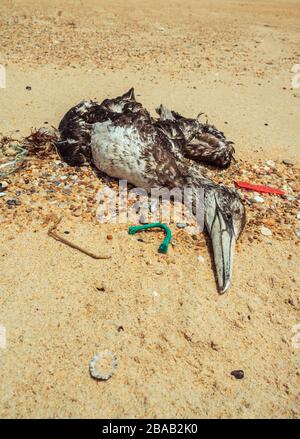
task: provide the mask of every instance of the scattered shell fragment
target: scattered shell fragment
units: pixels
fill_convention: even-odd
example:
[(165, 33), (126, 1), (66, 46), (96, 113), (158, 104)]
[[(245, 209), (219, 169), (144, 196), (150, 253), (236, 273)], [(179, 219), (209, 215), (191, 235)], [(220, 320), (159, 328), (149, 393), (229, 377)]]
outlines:
[(8, 206), (16, 206), (20, 205), (20, 201), (16, 199), (8, 199), (6, 202)]
[(300, 211), (298, 211), (297, 214), (297, 219), (300, 220)]
[(5, 181), (1, 181), (0, 184), (0, 192), (5, 190), (6, 188), (7, 190), (8, 185), (9, 184)]
[(176, 223), (177, 228), (182, 229), (186, 228), (187, 224), (185, 223)]
[(205, 263), (205, 258), (203, 256), (199, 255), (197, 258), (198, 261), (203, 263), (204, 261)]
[(292, 166), (294, 165), (294, 162), (293, 161), (288, 159), (285, 159), (282, 161), (285, 165)]
[(270, 235), (271, 237), (273, 233), (272, 232), (270, 229), (264, 226), (262, 226), (260, 230), (262, 235), (270, 237)]
[(289, 201), (294, 201), (295, 199), (295, 197), (288, 195), (285, 194), (284, 196), (283, 194), (283, 198)]
[[(74, 168), (64, 164), (59, 160), (51, 139), (58, 137), (55, 130), (49, 126), (35, 130), (28, 138), (18, 140), (18, 145), (22, 145), (25, 150), (18, 146), (16, 140), (0, 138), (0, 180), (8, 183), (7, 189), (0, 188), (0, 215), (6, 225), (16, 220), (26, 225), (43, 221), (46, 213), (58, 217), (62, 214), (98, 224), (97, 207), (98, 209), (97, 192), (107, 182), (105, 178), (97, 176), (90, 167)], [(281, 240), (291, 239), (298, 243), (299, 220), (297, 220), (297, 200), (300, 200), (299, 168), (295, 162), (285, 160), (285, 165), (281, 160), (276, 163), (276, 172), (265, 173), (265, 161), (258, 160), (255, 164), (248, 162), (238, 162), (226, 171), (207, 171), (209, 176), (217, 183), (226, 184), (231, 184), (233, 180), (250, 181), (258, 185), (265, 185), (286, 190), (286, 194), (280, 197), (271, 194), (264, 196), (264, 203), (252, 200), (255, 195), (261, 196), (261, 193), (241, 191), (241, 196), (247, 205), (247, 227), (242, 235), (241, 239), (251, 243), (261, 240), (260, 228), (264, 226), (272, 230), (272, 239)], [(189, 231), (189, 224), (184, 228), (176, 227), (176, 220), (174, 225), (178, 235), (172, 245), (177, 245), (179, 252), (186, 252), (190, 245), (190, 239), (185, 232), (198, 233)], [(160, 205), (157, 199), (152, 199), (149, 207), (151, 212), (158, 211), (152, 216), (155, 223), (160, 212)], [(6, 153), (7, 148), (16, 148), (21, 155), (9, 159)], [(114, 182), (109, 182), (110, 187), (117, 191), (119, 186)], [(15, 198), (20, 202), (18, 206), (14, 202), (5, 203), (9, 199)], [(109, 213), (109, 219), (114, 219), (118, 213)], [(151, 214), (147, 212), (150, 221)], [(270, 236), (265, 242), (270, 241)]]
[(265, 163), (268, 167), (272, 169), (276, 168), (276, 166), (275, 162), (271, 160), (267, 160)]
[[(116, 356), (110, 351), (106, 350), (95, 355), (91, 360), (89, 364), (89, 368), (91, 376), (96, 379), (105, 381), (109, 379), (115, 372), (117, 368), (118, 364)], [(98, 363), (104, 362), (102, 361), (106, 359), (110, 359), (110, 365), (109, 370), (108, 372), (99, 370), (99, 365), (100, 367), (102, 366)]]
[(264, 198), (258, 195), (256, 195), (251, 199), (255, 202), (260, 203), (264, 203), (265, 199), (264, 201)]

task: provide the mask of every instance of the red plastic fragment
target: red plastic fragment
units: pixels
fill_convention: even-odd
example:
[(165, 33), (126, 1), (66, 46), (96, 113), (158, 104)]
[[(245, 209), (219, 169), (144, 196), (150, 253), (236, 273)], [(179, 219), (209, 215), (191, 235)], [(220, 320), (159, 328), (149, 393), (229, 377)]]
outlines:
[(261, 185), (257, 185), (246, 182), (240, 181), (235, 181), (236, 186), (237, 186), (244, 189), (251, 190), (262, 193), (267, 193), (271, 194), (284, 195), (285, 193), (285, 191), (267, 186)]

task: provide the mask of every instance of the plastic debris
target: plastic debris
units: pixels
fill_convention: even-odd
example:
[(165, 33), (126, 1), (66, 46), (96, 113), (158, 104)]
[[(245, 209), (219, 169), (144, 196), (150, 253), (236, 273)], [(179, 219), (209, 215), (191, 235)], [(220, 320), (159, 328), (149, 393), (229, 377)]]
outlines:
[[(99, 380), (105, 381), (112, 377), (116, 370), (118, 365), (118, 364), (116, 356), (110, 351), (106, 350), (99, 353), (92, 358), (89, 364), (89, 368), (91, 376), (96, 379)], [(109, 370), (110, 371), (106, 372), (99, 370), (99, 363), (100, 363), (107, 359), (110, 359), (110, 365)]]
[(240, 189), (241, 188), (258, 192), (263, 193), (275, 194), (280, 195), (284, 195), (285, 193), (285, 191), (267, 186), (261, 185), (257, 185), (242, 181), (235, 181), (236, 187), (237, 185)]
[(7, 162), (0, 164), (0, 176), (5, 177), (13, 173), (20, 167), (24, 160), (28, 152), (25, 148), (23, 148), (16, 144), (10, 146), (10, 149), (14, 148), (15, 153), (13, 161), (9, 159)]
[(172, 234), (170, 229), (166, 224), (160, 223), (149, 223), (151, 224), (147, 224), (139, 226), (133, 226), (129, 227), (128, 232), (131, 236), (132, 235), (140, 231), (143, 231), (152, 228), (160, 228), (164, 230), (166, 235), (164, 241), (160, 244), (159, 248), (159, 252), (163, 253), (167, 253), (168, 251), (168, 246), (172, 238)]

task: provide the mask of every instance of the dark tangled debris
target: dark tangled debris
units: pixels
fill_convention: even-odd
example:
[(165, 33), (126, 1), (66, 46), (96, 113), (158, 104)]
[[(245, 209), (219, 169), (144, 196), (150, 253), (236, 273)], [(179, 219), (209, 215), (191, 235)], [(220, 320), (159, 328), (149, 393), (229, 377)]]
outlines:
[(40, 158), (48, 158), (50, 154), (55, 152), (55, 148), (53, 142), (59, 138), (59, 134), (57, 130), (53, 127), (45, 128), (44, 127), (37, 130), (36, 129), (31, 132), (31, 134), (24, 139), (24, 145), (27, 150), (30, 154), (34, 155)]

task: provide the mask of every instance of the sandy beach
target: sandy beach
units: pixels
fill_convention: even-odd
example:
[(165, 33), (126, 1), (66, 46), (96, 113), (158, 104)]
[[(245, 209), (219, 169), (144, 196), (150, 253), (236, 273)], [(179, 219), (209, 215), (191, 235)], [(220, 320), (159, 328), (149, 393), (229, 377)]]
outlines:
[[(166, 256), (156, 252), (163, 236), (162, 232), (128, 236), (128, 224), (100, 224), (96, 219), (96, 193), (107, 183), (116, 188), (117, 183), (99, 177), (88, 167), (77, 169), (64, 165), (53, 151), (43, 158), (30, 154), (16, 172), (0, 179), (8, 185), (0, 199), (0, 371), (0, 418), (299, 418), (300, 358), (299, 326), (300, 322), (299, 225), (300, 95), (294, 66), (300, 63), (300, 4), (298, 0), (280, 1), (228, 0), (147, 1), (62, 0), (2, 0), (0, 6), (0, 63), (6, 70), (6, 88), (0, 88), (0, 138), (3, 151), (13, 142), (19, 142), (40, 126), (56, 127), (68, 109), (83, 99), (104, 99), (122, 94), (133, 86), (138, 100), (152, 112), (162, 103), (184, 115), (194, 118), (200, 112), (235, 142), (237, 162), (229, 169), (211, 176), (233, 187), (236, 178), (284, 189), (288, 197), (263, 195), (263, 203), (248, 202), (252, 195), (241, 191), (247, 212), (247, 226), (237, 249), (232, 286), (226, 294), (218, 295), (208, 238), (205, 234), (191, 235), (172, 224), (173, 242)], [(119, 361), (116, 373), (108, 381), (100, 382), (91, 378), (88, 365), (93, 355), (105, 350), (113, 351)], [(59, 215), (63, 217), (58, 229), (61, 235), (98, 254), (110, 255), (111, 259), (95, 260), (49, 237), (47, 231)], [(236, 379), (230, 372), (244, 370), (244, 379)], [(260, 233), (263, 226), (272, 231), (270, 237)]]

